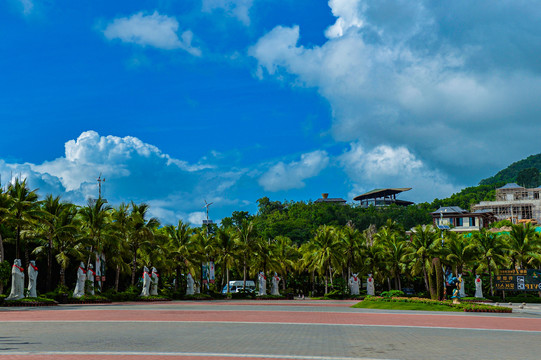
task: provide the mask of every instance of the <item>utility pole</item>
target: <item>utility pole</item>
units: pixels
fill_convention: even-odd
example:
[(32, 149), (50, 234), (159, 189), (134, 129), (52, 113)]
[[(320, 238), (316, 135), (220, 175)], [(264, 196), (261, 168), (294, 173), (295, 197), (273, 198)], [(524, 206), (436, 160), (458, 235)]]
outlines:
[(101, 172), (97, 180), (98, 184), (99, 195), (99, 199), (101, 199), (102, 198), (101, 193), (102, 183), (105, 182), (105, 178), (102, 178), (102, 175)]
[[(203, 225), (206, 225), (206, 233), (208, 239), (209, 233), (209, 226), (214, 222), (211, 220), (209, 220), (209, 208), (213, 203), (214, 202), (208, 203), (205, 199), (205, 204), (204, 208), (206, 209), (206, 220), (203, 220)], [(204, 282), (206, 279), (205, 280), (203, 275), (204, 265), (202, 262), (201, 267), (201, 292), (203, 292)], [(207, 271), (211, 270), (207, 266)], [(207, 276), (209, 275), (208, 273)]]

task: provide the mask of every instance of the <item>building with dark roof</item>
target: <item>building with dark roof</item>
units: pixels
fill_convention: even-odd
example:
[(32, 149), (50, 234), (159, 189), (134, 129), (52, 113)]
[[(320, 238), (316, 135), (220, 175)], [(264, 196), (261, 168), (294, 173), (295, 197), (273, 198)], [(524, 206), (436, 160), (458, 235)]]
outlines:
[(482, 228), (487, 228), (492, 223), (496, 221), (496, 218), (492, 212), (483, 210), (473, 212), (469, 212), (457, 206), (452, 206), (448, 207), (441, 207), (436, 211), (431, 213), (434, 226), (443, 229), (458, 232), (478, 231)]
[(316, 203), (332, 203), (344, 205), (348, 202), (344, 199), (340, 198), (329, 198), (328, 195), (330, 194), (326, 193), (322, 193), (322, 198), (317, 199), (315, 202)]
[(402, 192), (411, 190), (411, 188), (386, 188), (382, 189), (375, 189), (368, 192), (355, 197), (354, 200), (359, 201), (362, 208), (363, 207), (374, 206), (378, 207), (387, 206), (394, 204), (401, 206), (407, 206), (415, 203), (412, 202), (398, 199), (395, 197)]

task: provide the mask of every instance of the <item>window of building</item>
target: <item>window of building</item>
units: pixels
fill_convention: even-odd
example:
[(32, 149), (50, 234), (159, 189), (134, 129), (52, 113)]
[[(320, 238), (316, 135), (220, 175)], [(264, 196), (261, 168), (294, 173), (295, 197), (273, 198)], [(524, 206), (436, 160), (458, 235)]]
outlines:
[(458, 226), (463, 226), (463, 218), (456, 218), (455, 220), (455, 224), (453, 225)]
[(470, 227), (474, 227), (475, 225), (475, 217), (470, 217), (469, 220), (469, 225)]

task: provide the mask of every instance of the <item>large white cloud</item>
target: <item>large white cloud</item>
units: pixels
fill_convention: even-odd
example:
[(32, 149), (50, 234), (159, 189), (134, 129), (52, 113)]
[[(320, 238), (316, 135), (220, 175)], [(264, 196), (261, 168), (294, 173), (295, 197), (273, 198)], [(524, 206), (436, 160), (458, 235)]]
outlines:
[(246, 25), (250, 25), (250, 19), (249, 12), (254, 0), (202, 0), (202, 10), (205, 12), (211, 12), (215, 10), (219, 9), (223, 11), (230, 16), (237, 18), (241, 22)]
[(445, 175), (438, 171), (431, 169), (413, 154), (406, 147), (393, 147), (381, 145), (367, 152), (359, 143), (352, 143), (347, 151), (338, 158), (340, 163), (352, 183), (353, 188), (349, 196), (353, 197), (374, 188), (397, 187), (413, 187), (412, 191), (405, 196), (412, 200), (419, 201), (429, 201), (444, 194), (448, 195), (461, 188), (452, 184)]
[(293, 161), (287, 164), (281, 161), (269, 168), (259, 179), (259, 183), (266, 191), (276, 191), (294, 189), (298, 189), (305, 186), (304, 180), (318, 175), (329, 164), (329, 155), (324, 151), (318, 150), (313, 152), (302, 154), (299, 161)]
[(36, 164), (27, 163), (21, 164), (7, 163), (0, 159), (0, 173), (3, 184), (16, 178), (27, 178), (31, 187), (40, 189), (39, 194), (43, 196), (49, 193), (62, 195), (64, 199), (83, 205), (88, 198), (94, 198), (98, 195), (96, 178), (101, 174), (105, 181), (102, 194), (112, 204), (129, 201), (146, 202), (151, 205), (150, 213), (167, 223), (175, 223), (179, 219), (193, 221), (201, 218), (200, 213), (205, 199), (214, 203), (214, 210), (246, 205), (237, 195), (235, 189), (238, 184), (244, 177), (246, 170), (241, 169), (221, 168), (205, 163), (192, 164), (172, 157), (154, 146), (146, 143), (135, 137), (102, 136), (94, 131), (85, 131), (77, 139), (67, 141), (65, 145), (65, 155), (54, 160)]
[[(385, 143), (396, 147), (405, 146), (415, 152), (420, 159), (451, 174), (479, 180), (480, 175), (529, 154), (538, 152), (536, 137), (541, 128), (538, 116), (541, 106), (538, 100), (541, 90), (541, 66), (531, 63), (532, 53), (541, 50), (541, 14), (539, 1), (531, 4), (503, 1), (495, 8), (491, 2), (482, 2), (483, 6), (462, 1), (452, 2), (443, 7), (435, 2), (408, 0), (330, 0), (329, 5), (337, 21), (326, 29), (327, 41), (319, 46), (306, 47), (302, 45), (301, 29), (297, 26), (288, 27), (278, 26), (259, 39), (248, 53), (258, 61), (258, 76), (267, 74), (297, 86), (315, 87), (332, 106), (333, 118), (332, 134), (336, 140), (349, 142), (359, 140), (370, 149)], [(519, 22), (521, 32), (515, 29)]]
[(167, 50), (178, 49), (182, 49), (196, 56), (201, 56), (201, 50), (192, 45), (193, 33), (189, 30), (185, 30), (180, 36), (178, 35), (179, 25), (178, 21), (173, 17), (161, 15), (156, 11), (148, 16), (141, 12), (135, 14), (129, 17), (118, 18), (109, 23), (103, 31), (104, 36), (110, 40), (117, 39), (127, 43), (133, 43), (142, 46), (150, 46)]

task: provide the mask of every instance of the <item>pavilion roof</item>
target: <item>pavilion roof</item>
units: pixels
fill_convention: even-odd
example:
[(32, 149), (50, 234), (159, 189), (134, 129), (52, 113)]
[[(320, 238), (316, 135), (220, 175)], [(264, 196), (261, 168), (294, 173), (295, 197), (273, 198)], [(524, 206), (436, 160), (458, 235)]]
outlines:
[(385, 188), (381, 189), (375, 189), (368, 192), (355, 197), (354, 196), (354, 200), (360, 201), (361, 200), (368, 199), (381, 198), (397, 194), (406, 191), (413, 189), (411, 188)]

